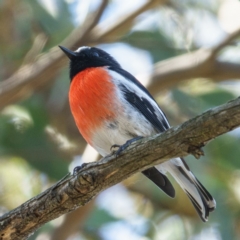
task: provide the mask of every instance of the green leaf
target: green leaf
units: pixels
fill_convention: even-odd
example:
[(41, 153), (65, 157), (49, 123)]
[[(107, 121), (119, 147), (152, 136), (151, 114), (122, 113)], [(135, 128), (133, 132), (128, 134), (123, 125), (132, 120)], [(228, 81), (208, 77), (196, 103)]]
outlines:
[(185, 92), (178, 89), (174, 89), (173, 91), (172, 89), (172, 97), (173, 99), (179, 107), (181, 114), (187, 115), (189, 118), (195, 116), (199, 111), (199, 102), (197, 98)]
[(208, 109), (213, 107), (218, 106), (225, 103), (230, 100), (235, 98), (235, 95), (229, 91), (221, 88), (215, 88), (217, 89), (211, 92), (206, 93), (199, 95), (198, 94), (198, 99), (202, 101), (202, 111), (204, 111)]

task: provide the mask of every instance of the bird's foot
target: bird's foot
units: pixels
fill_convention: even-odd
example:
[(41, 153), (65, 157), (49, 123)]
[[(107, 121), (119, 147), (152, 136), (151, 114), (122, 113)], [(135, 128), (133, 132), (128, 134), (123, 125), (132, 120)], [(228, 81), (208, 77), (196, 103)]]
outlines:
[[(115, 144), (111, 146), (110, 150), (112, 154), (114, 154), (118, 151), (121, 146), (122, 145)], [(118, 150), (115, 149), (116, 147), (117, 149)]]
[(73, 170), (73, 174), (74, 176), (78, 174), (78, 172), (84, 168), (86, 165), (87, 167), (87, 163), (83, 163), (82, 165), (78, 166), (76, 166)]
[[(112, 153), (112, 154), (116, 154), (114, 155), (119, 156), (122, 151), (123, 151), (134, 142), (144, 137), (139, 136), (137, 137), (136, 137), (127, 141), (126, 142), (125, 144), (121, 145), (116, 144), (112, 145), (110, 149)], [(115, 148), (119, 148), (117, 150), (113, 149)]]

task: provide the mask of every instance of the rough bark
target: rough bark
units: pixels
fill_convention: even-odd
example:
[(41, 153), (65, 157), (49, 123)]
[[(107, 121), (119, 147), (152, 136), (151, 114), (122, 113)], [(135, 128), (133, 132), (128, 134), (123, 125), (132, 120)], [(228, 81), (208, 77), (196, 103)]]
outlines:
[(202, 147), (210, 140), (239, 126), (240, 126), (240, 97), (225, 104), (210, 110), (190, 120), (179, 126), (172, 128), (161, 134), (141, 139), (133, 143), (123, 152), (118, 156), (112, 155), (104, 158), (97, 162), (87, 164), (74, 175), (69, 174), (53, 186), (42, 193), (26, 202), (17, 208), (4, 215), (0, 218), (0, 240), (12, 240), (25, 239), (43, 224), (64, 214), (74, 210), (79, 207), (83, 206), (103, 190), (112, 186), (127, 178), (137, 172), (142, 171), (152, 166), (163, 162), (169, 159), (190, 154), (198, 158), (203, 154)]

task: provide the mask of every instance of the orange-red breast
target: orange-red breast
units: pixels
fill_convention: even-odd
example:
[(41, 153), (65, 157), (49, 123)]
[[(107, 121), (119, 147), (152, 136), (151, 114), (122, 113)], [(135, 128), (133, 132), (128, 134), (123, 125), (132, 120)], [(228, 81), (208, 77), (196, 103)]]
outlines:
[[(70, 76), (71, 82), (69, 94), (69, 99), (71, 110), (77, 126), (80, 132), (87, 142), (91, 145), (103, 156), (110, 154), (112, 145), (124, 145), (128, 140), (140, 137), (146, 137), (164, 131), (170, 127), (164, 114), (156, 102), (143, 85), (133, 76), (122, 68), (116, 60), (103, 50), (93, 47), (82, 47), (73, 52), (68, 49), (60, 46), (63, 52), (67, 55), (70, 60)], [(175, 197), (175, 190), (166, 175), (167, 172), (171, 174), (183, 189), (191, 201), (203, 221), (208, 221), (209, 212), (214, 210), (216, 206), (216, 202), (211, 195), (196, 178), (190, 170), (183, 158), (175, 158), (142, 172), (170, 197)]]

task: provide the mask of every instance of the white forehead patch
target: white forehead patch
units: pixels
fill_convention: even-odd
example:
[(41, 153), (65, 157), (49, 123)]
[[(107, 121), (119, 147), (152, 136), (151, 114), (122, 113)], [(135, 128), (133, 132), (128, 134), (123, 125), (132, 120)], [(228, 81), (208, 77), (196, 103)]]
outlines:
[(84, 49), (90, 49), (90, 47), (86, 46), (81, 46), (83, 47), (79, 47), (75, 52), (79, 52), (78, 53)]

